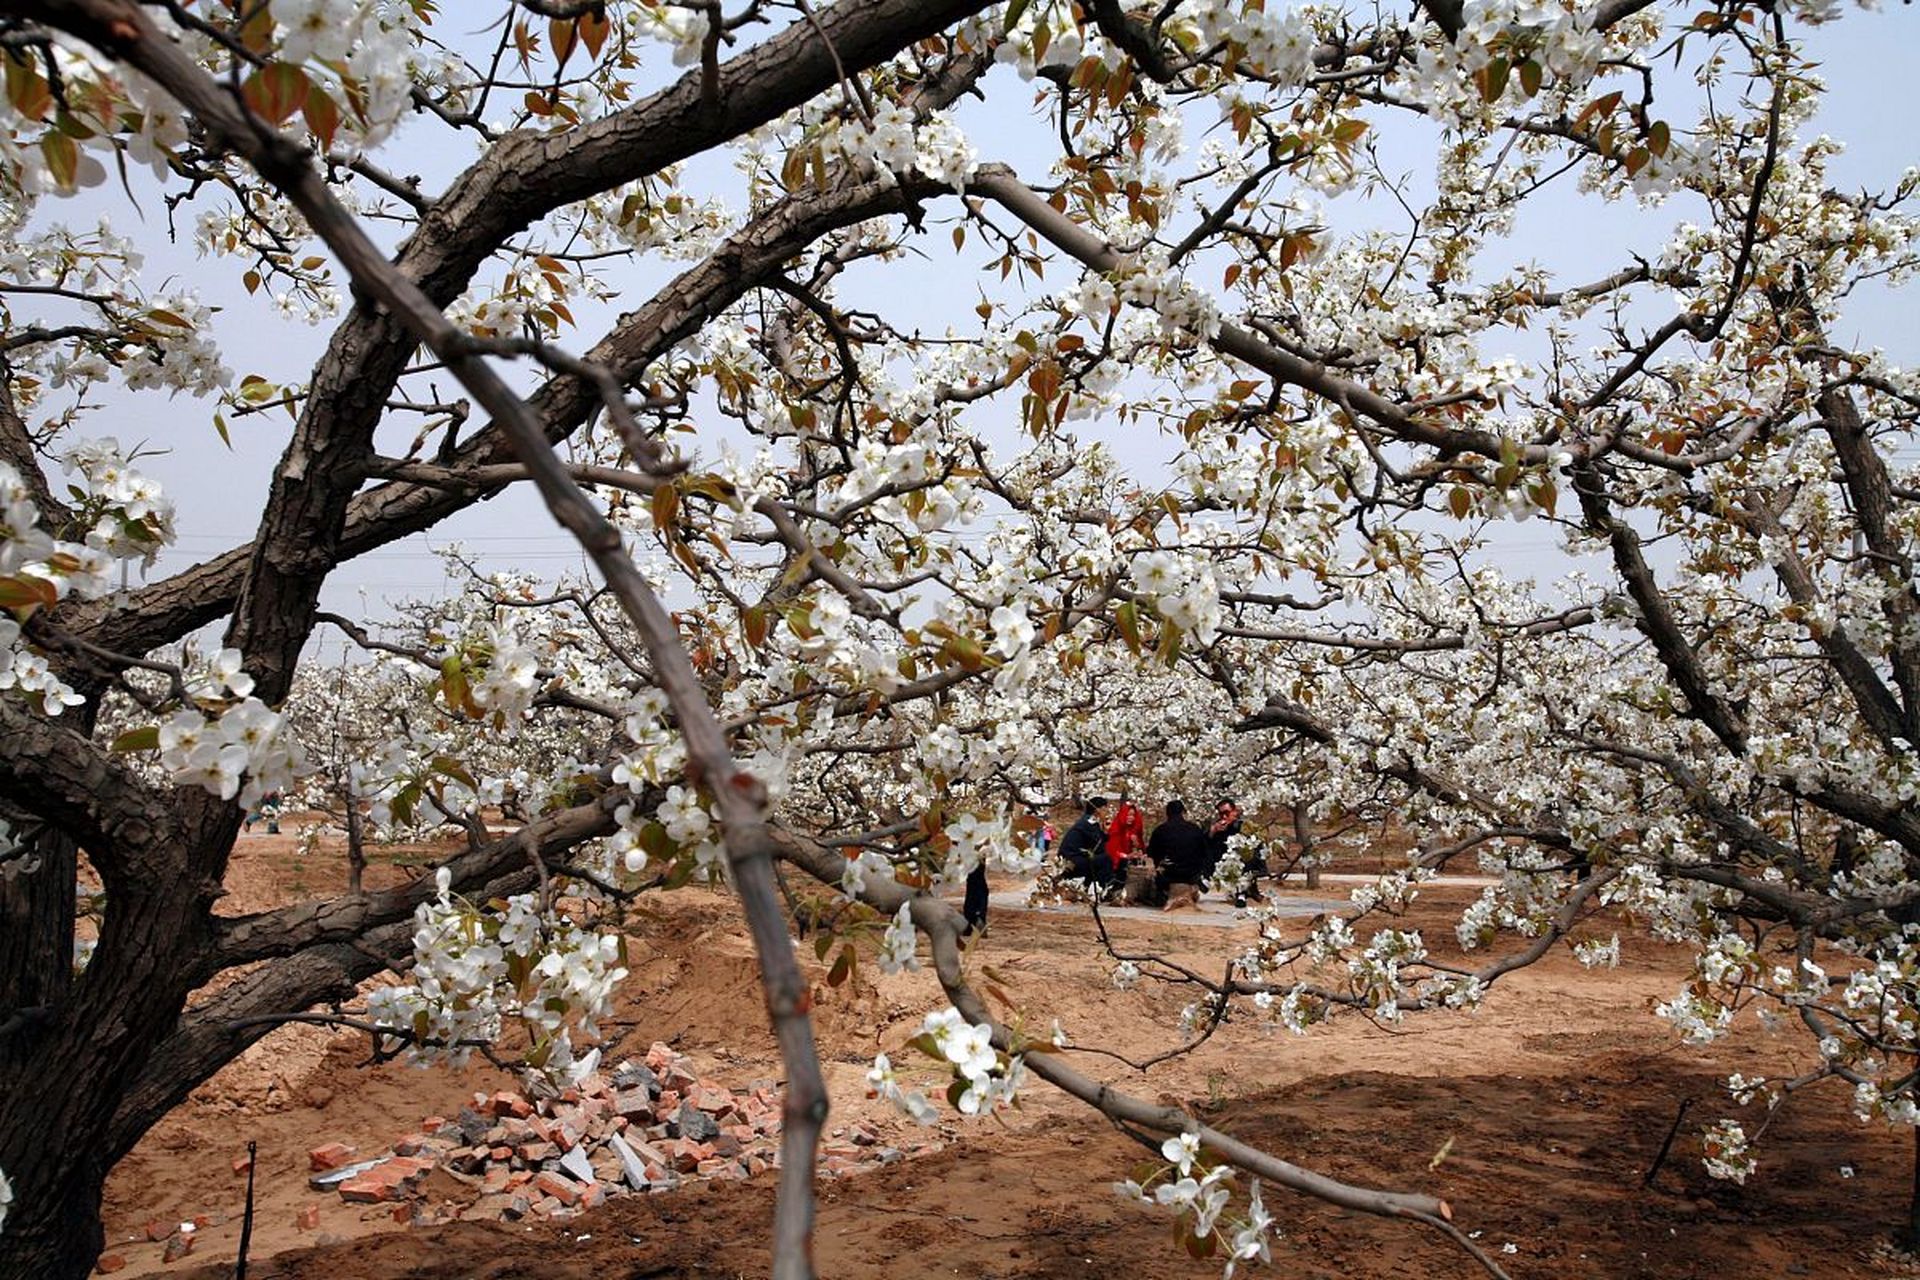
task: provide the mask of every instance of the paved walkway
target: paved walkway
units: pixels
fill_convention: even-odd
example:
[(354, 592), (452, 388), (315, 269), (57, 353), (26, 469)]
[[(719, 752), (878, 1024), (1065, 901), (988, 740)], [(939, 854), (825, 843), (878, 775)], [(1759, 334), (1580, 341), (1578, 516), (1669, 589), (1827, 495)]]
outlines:
[[(1115, 905), (1102, 907), (1102, 917), (1109, 919), (1136, 920), (1219, 928), (1230, 928), (1247, 921), (1247, 912), (1210, 893), (1196, 907), (1169, 912), (1157, 908)], [(1269, 899), (1283, 917), (1304, 917), (1345, 911), (1353, 905), (1347, 897), (1293, 896), (1305, 886), (1301, 877), (1290, 877), (1280, 894)], [(989, 901), (991, 910), (1017, 911), (1033, 914), (1088, 915), (1088, 907), (1079, 903), (1029, 905), (1034, 882), (1028, 880), (1012, 888), (991, 893)], [(1500, 883), (1490, 876), (1449, 876), (1427, 882), (1431, 886), (1486, 887)], [(1379, 878), (1374, 875), (1351, 873), (1322, 873), (1321, 886), (1372, 884)]]
[[(1132, 906), (1103, 906), (1101, 913), (1104, 919), (1134, 920), (1218, 928), (1230, 928), (1247, 921), (1247, 912), (1213, 895), (1208, 895), (1198, 906), (1169, 912), (1156, 908)], [(1090, 908), (1080, 903), (1028, 905), (1034, 882), (1027, 882), (1015, 888), (991, 893), (990, 909), (1042, 914), (1087, 916)], [(1283, 915), (1307, 917), (1346, 909), (1352, 905), (1348, 899), (1282, 896), (1272, 899)]]

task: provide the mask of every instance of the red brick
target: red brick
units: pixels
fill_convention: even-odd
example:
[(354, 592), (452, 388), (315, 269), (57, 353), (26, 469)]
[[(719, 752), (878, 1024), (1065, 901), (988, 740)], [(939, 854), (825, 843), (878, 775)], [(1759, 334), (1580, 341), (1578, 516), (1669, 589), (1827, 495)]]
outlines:
[(347, 1164), (355, 1152), (354, 1148), (335, 1141), (312, 1149), (309, 1153), (310, 1167), (313, 1172), (324, 1172), (334, 1170)]
[(523, 1096), (507, 1091), (501, 1091), (494, 1094), (491, 1100), (491, 1108), (497, 1116), (510, 1116), (524, 1119), (532, 1115), (532, 1106)]
[(252, 1168), (253, 1160), (251, 1156), (240, 1156), (231, 1163), (235, 1175), (244, 1175)]
[(565, 1205), (571, 1206), (580, 1199), (582, 1188), (566, 1175), (552, 1171), (542, 1171), (533, 1178), (533, 1186), (544, 1194), (560, 1201)]
[(391, 1214), (392, 1218), (396, 1223), (407, 1224), (413, 1220), (415, 1206), (411, 1203), (403, 1202), (392, 1207)]
[(396, 1166), (393, 1161), (389, 1161), (362, 1172), (354, 1181), (379, 1184), (391, 1188), (398, 1188), (404, 1184), (410, 1175), (408, 1171)]
[(304, 1231), (309, 1231), (317, 1229), (321, 1214), (321, 1206), (317, 1204), (310, 1204), (303, 1207), (296, 1216), (296, 1229)]
[(712, 1148), (705, 1144), (686, 1139), (672, 1139), (665, 1144), (665, 1148), (674, 1168), (681, 1172), (689, 1172), (696, 1168), (700, 1161), (710, 1158), (714, 1155)]
[(496, 1161), (505, 1161), (511, 1158), (513, 1151), (511, 1147), (503, 1145), (498, 1145), (489, 1149), (489, 1157)]
[(446, 1118), (435, 1115), (423, 1118), (420, 1128), (423, 1133), (430, 1134), (436, 1133), (447, 1124)]
[(175, 1223), (151, 1220), (144, 1226), (144, 1233), (147, 1239), (152, 1242), (159, 1242), (167, 1239), (173, 1234), (177, 1227)]
[(191, 1253), (197, 1237), (194, 1233), (178, 1233), (168, 1238), (163, 1255), (163, 1263), (171, 1263)]
[(421, 1152), (426, 1143), (426, 1135), (419, 1133), (411, 1133), (403, 1136), (393, 1144), (393, 1151), (399, 1156), (412, 1156)]
[(126, 1260), (122, 1255), (114, 1254), (104, 1254), (97, 1260), (95, 1269), (98, 1274), (110, 1274), (121, 1270), (127, 1265)]
[(338, 1189), (341, 1200), (354, 1203), (380, 1203), (394, 1199), (394, 1187), (389, 1183), (363, 1177), (346, 1181)]

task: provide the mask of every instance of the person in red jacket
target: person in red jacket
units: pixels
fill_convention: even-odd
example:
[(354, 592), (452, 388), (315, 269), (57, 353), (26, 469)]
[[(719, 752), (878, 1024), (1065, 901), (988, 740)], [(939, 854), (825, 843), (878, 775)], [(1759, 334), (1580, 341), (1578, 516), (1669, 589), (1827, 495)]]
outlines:
[(1123, 792), (1107, 830), (1106, 852), (1112, 868), (1111, 884), (1125, 883), (1125, 863), (1143, 854), (1145, 846), (1144, 817), (1142, 811), (1130, 801), (1129, 797)]

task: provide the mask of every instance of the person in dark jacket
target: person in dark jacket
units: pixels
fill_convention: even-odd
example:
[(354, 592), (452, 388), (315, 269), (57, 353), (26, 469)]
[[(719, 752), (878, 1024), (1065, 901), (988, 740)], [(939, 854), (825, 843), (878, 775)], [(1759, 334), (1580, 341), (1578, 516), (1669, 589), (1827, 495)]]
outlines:
[(965, 882), (965, 891), (963, 903), (963, 916), (965, 923), (962, 937), (985, 931), (990, 894), (984, 857), (980, 864), (970, 872)]
[(1187, 820), (1184, 802), (1176, 799), (1166, 805), (1166, 820), (1156, 828), (1148, 842), (1147, 855), (1156, 865), (1156, 896), (1164, 904), (1173, 885), (1198, 886), (1207, 869), (1208, 845), (1206, 834), (1195, 824)]
[(1109, 865), (1105, 853), (1106, 834), (1101, 823), (1100, 814), (1108, 802), (1099, 796), (1085, 800), (1082, 814), (1061, 840), (1060, 853), (1065, 877), (1088, 880), (1096, 884), (1105, 883), (1105, 869)]
[[(1242, 814), (1237, 804), (1231, 799), (1222, 798), (1217, 804), (1214, 819), (1207, 831), (1208, 857), (1207, 876), (1210, 881), (1224, 859), (1230, 856), (1230, 841), (1242, 831)], [(1247, 894), (1258, 897), (1258, 868), (1250, 865), (1247, 869), (1248, 885), (1242, 895), (1236, 898), (1236, 905), (1245, 906)]]

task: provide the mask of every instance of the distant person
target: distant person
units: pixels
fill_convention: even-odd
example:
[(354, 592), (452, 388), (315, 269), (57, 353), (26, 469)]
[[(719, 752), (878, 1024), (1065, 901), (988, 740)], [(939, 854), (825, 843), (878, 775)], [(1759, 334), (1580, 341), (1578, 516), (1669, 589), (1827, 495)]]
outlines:
[(282, 799), (277, 791), (264, 796), (256, 808), (248, 811), (243, 820), (242, 832), (250, 834), (255, 823), (265, 821), (267, 834), (280, 834), (279, 819)]
[(1110, 868), (1110, 883), (1119, 884), (1125, 881), (1127, 861), (1143, 855), (1145, 843), (1144, 815), (1123, 790), (1107, 829), (1106, 838), (1106, 852)]
[(1182, 801), (1175, 799), (1166, 805), (1166, 820), (1155, 829), (1147, 845), (1147, 856), (1156, 866), (1156, 900), (1170, 909), (1177, 899), (1197, 900), (1198, 887), (1207, 870), (1208, 846), (1206, 833), (1186, 818), (1186, 808)]
[(989, 890), (985, 858), (970, 872), (965, 882), (965, 893), (963, 903), (963, 916), (966, 922), (962, 937), (983, 932), (986, 925), (989, 901)]
[(1060, 854), (1065, 876), (1070, 878), (1083, 879), (1095, 884), (1102, 883), (1106, 834), (1100, 823), (1100, 815), (1109, 803), (1102, 797), (1091, 797), (1084, 802), (1081, 816), (1067, 831), (1060, 844)]
[(1056, 833), (1051, 823), (1039, 809), (1035, 808), (1029, 810), (1029, 815), (1036, 823), (1032, 837), (1032, 849), (1043, 858), (1051, 851), (1056, 839)]
[[(1233, 855), (1230, 847), (1232, 839), (1242, 831), (1242, 813), (1236, 802), (1223, 797), (1216, 805), (1215, 816), (1207, 831), (1208, 857), (1207, 877), (1211, 880), (1224, 860)], [(1246, 863), (1245, 868), (1245, 882), (1241, 891), (1234, 899), (1236, 906), (1245, 906), (1248, 897), (1258, 898), (1258, 879), (1259, 869), (1255, 863)]]

